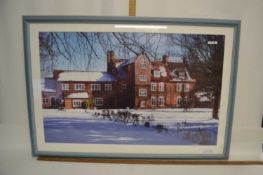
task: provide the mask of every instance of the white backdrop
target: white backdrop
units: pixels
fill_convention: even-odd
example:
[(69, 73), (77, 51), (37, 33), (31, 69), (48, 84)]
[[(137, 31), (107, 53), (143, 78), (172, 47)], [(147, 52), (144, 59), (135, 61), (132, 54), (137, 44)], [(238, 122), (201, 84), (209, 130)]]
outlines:
[[(79, 163), (48, 162), (38, 161), (31, 154), (26, 98), (25, 77), (23, 50), (22, 15), (92, 15), (115, 16), (128, 16), (128, 0), (44, 0), (0, 0), (0, 175), (30, 175), (41, 174), (45, 175), (58, 174), (68, 175), (75, 174), (108, 174), (106, 175), (124, 174), (128, 175), (135, 174), (178, 174), (182, 175), (187, 174), (242, 174), (246, 175), (251, 174), (255, 175), (262, 174), (263, 170), (262, 166), (209, 166), (201, 165), (197, 166), (181, 165), (131, 165)], [(198, 0), (175, 0), (137, 0), (137, 16), (162, 17), (230, 19), (239, 19), (242, 21), (241, 28), (241, 38), (238, 70), (236, 100), (230, 155), (230, 160), (258, 160), (263, 159), (261, 151), (261, 145), (263, 142), (263, 128), (260, 127), (263, 110), (263, 60), (261, 52), (263, 49), (262, 45), (263, 35), (263, 1), (259, 0)]]

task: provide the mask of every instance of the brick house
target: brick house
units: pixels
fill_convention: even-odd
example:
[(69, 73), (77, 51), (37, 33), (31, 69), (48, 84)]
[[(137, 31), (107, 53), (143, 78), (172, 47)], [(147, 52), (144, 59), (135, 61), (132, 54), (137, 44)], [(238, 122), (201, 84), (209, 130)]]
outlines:
[(195, 80), (191, 78), (183, 62), (170, 62), (168, 56), (164, 55), (162, 59), (157, 61), (152, 61), (147, 54), (143, 53), (127, 60), (116, 58), (113, 51), (109, 51), (107, 54), (107, 72), (75, 71), (71, 71), (55, 70), (53, 73), (53, 79), (57, 81), (60, 86), (60, 95), (64, 102), (65, 109), (76, 108), (81, 108), (83, 101), (91, 101), (93, 105), (99, 108), (147, 108), (145, 109), (154, 108), (186, 107), (189, 101), (191, 93), (195, 84)]
[(45, 108), (57, 108), (59, 103), (61, 103), (62, 98), (61, 97), (61, 92), (60, 83), (55, 79), (51, 77), (48, 77), (44, 79), (41, 81), (42, 101), (42, 107)]

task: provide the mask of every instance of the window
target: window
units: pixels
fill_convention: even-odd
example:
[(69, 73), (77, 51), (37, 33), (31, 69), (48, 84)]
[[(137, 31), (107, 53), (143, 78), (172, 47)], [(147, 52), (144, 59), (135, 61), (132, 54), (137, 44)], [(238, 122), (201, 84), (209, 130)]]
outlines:
[(155, 70), (153, 71), (154, 77), (158, 77), (156, 78), (160, 77), (160, 71), (159, 70)]
[(75, 90), (85, 90), (85, 85), (83, 84), (75, 84)]
[(154, 106), (152, 107), (157, 106), (157, 98), (155, 97), (151, 97), (151, 106)]
[(49, 99), (48, 98), (44, 98), (42, 99), (43, 103), (44, 104), (49, 104)]
[(142, 60), (140, 64), (140, 68), (142, 69), (146, 69), (147, 67), (146, 61), (144, 60)]
[(184, 84), (184, 92), (189, 92), (189, 84)]
[(105, 91), (112, 91), (112, 84), (106, 84), (104, 85)]
[(176, 87), (177, 91), (177, 92), (181, 92), (182, 90), (182, 83), (177, 83), (177, 89)]
[(163, 96), (160, 96), (158, 99), (158, 105), (160, 106), (164, 106), (164, 101), (165, 101)]
[(184, 78), (185, 77), (185, 73), (183, 72), (179, 72), (179, 78)]
[(121, 85), (121, 89), (123, 89), (123, 90), (127, 88), (127, 87), (126, 83), (122, 83)]
[(99, 98), (94, 98), (94, 102), (95, 106), (103, 106), (103, 98), (97, 97)]
[(140, 68), (145, 69), (146, 69), (147, 66), (146, 63), (140, 63)]
[(62, 86), (62, 90), (69, 90), (69, 84), (67, 83), (62, 83), (61, 86)]
[(91, 84), (91, 90), (94, 91), (100, 91), (101, 89), (101, 84)]
[(189, 102), (189, 99), (186, 95), (184, 98), (184, 102), (187, 103)]
[(73, 107), (81, 107), (81, 105), (82, 101), (80, 100), (73, 100)]
[(141, 101), (140, 103), (140, 107), (143, 108), (145, 107), (145, 101)]
[(139, 75), (139, 80), (142, 81), (147, 81), (147, 76), (145, 75)]
[(151, 91), (157, 91), (157, 83), (151, 83)]
[(164, 92), (164, 83), (162, 82), (160, 83), (159, 84), (159, 90), (160, 92)]
[(181, 105), (182, 103), (182, 97), (177, 97), (177, 104)]
[(147, 89), (139, 89), (139, 97), (147, 97)]

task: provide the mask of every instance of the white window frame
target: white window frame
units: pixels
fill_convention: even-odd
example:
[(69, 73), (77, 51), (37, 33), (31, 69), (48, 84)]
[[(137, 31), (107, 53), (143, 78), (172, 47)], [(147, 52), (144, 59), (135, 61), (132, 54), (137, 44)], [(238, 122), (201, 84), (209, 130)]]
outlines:
[(187, 84), (184, 84), (184, 92), (189, 92), (189, 84), (185, 83)]
[(159, 96), (158, 99), (158, 105), (160, 106), (164, 106), (165, 102), (165, 98), (163, 96)]
[(147, 68), (147, 64), (145, 60), (142, 60), (140, 63), (140, 68), (142, 69), (146, 69)]
[(151, 97), (151, 105), (152, 107), (156, 107), (157, 105), (157, 97), (153, 97), (155, 96)]
[(147, 97), (147, 89), (139, 89), (139, 97)]
[(176, 91), (178, 92), (182, 92), (182, 83), (177, 83), (176, 86)]
[(189, 102), (189, 100), (188, 96), (185, 96), (184, 98), (184, 102), (187, 103)]
[(95, 106), (103, 106), (103, 98), (101, 97), (95, 97), (93, 100)]
[(185, 78), (185, 72), (181, 71), (179, 73), (179, 78)]
[(151, 91), (157, 91), (157, 83), (151, 83)]
[(75, 108), (81, 107), (82, 105), (82, 100), (72, 100), (72, 106)]
[(69, 84), (67, 83), (62, 83), (61, 85), (61, 89), (65, 91), (68, 91), (69, 89)]
[(177, 98), (177, 103), (178, 105), (182, 105), (182, 101), (183, 103), (182, 99), (182, 98), (183, 97), (179, 96)]
[(81, 83), (76, 83), (78, 84), (74, 84), (74, 90), (79, 91), (84, 91), (85, 89), (85, 84)]
[(164, 84), (165, 83), (161, 82), (159, 84), (159, 92), (164, 92), (165, 90)]
[(49, 104), (49, 98), (43, 98), (42, 101), (43, 104), (45, 105)]
[(161, 74), (160, 70), (154, 70), (153, 73), (154, 77), (158, 78), (162, 75)]
[(142, 69), (146, 69), (147, 68), (147, 64), (145, 63), (140, 63), (140, 68)]
[(112, 84), (108, 83), (110, 84), (104, 84), (104, 90), (107, 91), (112, 91)]
[(139, 75), (139, 80), (142, 81), (147, 81), (147, 76), (145, 75)]
[(101, 91), (101, 84), (91, 84), (91, 90), (94, 91)]

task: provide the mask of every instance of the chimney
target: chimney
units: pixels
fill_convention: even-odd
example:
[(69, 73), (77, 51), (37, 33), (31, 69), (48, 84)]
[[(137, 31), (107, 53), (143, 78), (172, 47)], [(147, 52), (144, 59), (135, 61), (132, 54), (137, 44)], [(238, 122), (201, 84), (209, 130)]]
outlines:
[(53, 78), (57, 80), (59, 78), (59, 74), (65, 71), (61, 70), (54, 70), (53, 73)]
[(113, 63), (114, 59), (114, 51), (108, 51), (107, 54), (107, 63), (109, 66), (109, 63)]
[(167, 64), (169, 60), (169, 56), (167, 55), (163, 55), (162, 62), (166, 64), (166, 62)]
[(107, 72), (112, 72), (113, 71), (114, 57), (115, 59), (114, 52), (114, 51), (108, 51), (107, 54)]

